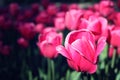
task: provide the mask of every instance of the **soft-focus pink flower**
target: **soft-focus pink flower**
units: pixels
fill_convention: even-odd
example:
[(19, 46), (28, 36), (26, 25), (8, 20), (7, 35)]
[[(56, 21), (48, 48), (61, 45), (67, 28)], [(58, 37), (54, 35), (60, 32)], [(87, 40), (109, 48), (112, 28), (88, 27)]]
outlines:
[(57, 14), (58, 9), (56, 5), (54, 4), (52, 4), (48, 6), (47, 11), (48, 15), (53, 16), (55, 16), (56, 12)]
[(80, 10), (77, 10), (73, 9), (75, 10), (71, 10), (67, 12), (66, 11), (65, 19), (65, 23), (66, 27), (70, 30), (74, 30), (77, 29), (78, 24), (79, 26), (80, 19), (83, 14), (84, 13)]
[(113, 12), (114, 10), (113, 5), (114, 7), (114, 3), (112, 1), (108, 0), (104, 0), (100, 2), (99, 5), (99, 11), (103, 16), (107, 16)]
[(112, 58), (114, 51), (114, 47), (110, 46), (109, 49), (108, 57), (109, 56), (111, 58)]
[(48, 13), (47, 15), (46, 11), (43, 11), (41, 12), (37, 15), (35, 19), (36, 23), (44, 23), (44, 24), (48, 22)]
[(56, 15), (56, 17), (65, 17), (65, 12), (58, 12)]
[(107, 25), (108, 24), (107, 19), (106, 19), (102, 17), (90, 16), (88, 20), (83, 18), (81, 20), (79, 27), (79, 29), (84, 29), (82, 28), (89, 29), (91, 31), (92, 31), (96, 38), (97, 39), (101, 36), (106, 36), (107, 38), (108, 34), (108, 30)]
[(116, 47), (120, 46), (120, 28), (119, 27), (115, 27), (109, 32), (111, 32), (111, 36), (110, 34), (111, 39), (110, 40), (110, 44), (115, 47)]
[(69, 10), (76, 9), (76, 10), (80, 9), (79, 5), (75, 3), (69, 5)]
[(1, 52), (2, 54), (7, 56), (8, 55), (10, 54), (11, 48), (11, 47), (7, 45), (3, 45), (2, 48)]
[(118, 8), (120, 8), (120, 0), (117, 0), (117, 4), (116, 2)]
[(64, 17), (59, 18), (61, 17), (57, 17), (56, 19), (55, 17), (54, 24), (56, 29), (59, 30), (64, 30), (65, 28), (65, 21)]
[(33, 15), (33, 11), (29, 9), (28, 9), (24, 11), (24, 18), (27, 19), (32, 17)]
[(50, 58), (54, 58), (58, 56), (58, 54), (56, 50), (56, 46), (60, 45), (61, 43), (62, 45), (62, 35), (63, 34), (52, 31), (49, 31), (51, 32), (45, 32), (42, 34), (40, 34), (38, 39), (37, 46), (38, 46), (40, 50), (42, 55), (45, 57)]
[(39, 7), (40, 7), (38, 3), (33, 3), (31, 6), (33, 13), (35, 13), (39, 11)]
[(47, 26), (47, 27), (43, 29), (41, 33), (44, 34), (51, 32), (56, 32), (57, 31), (56, 28), (55, 28), (51, 26)]
[(64, 11), (64, 12), (68, 11), (68, 5), (63, 3), (60, 5), (60, 11)]
[(101, 37), (97, 42), (97, 45), (94, 37), (94, 36), (89, 30), (85, 29), (80, 29), (82, 30), (73, 31), (68, 34), (65, 40), (65, 47), (61, 46), (61, 45), (56, 48), (58, 52), (67, 58), (67, 63), (68, 61), (69, 66), (77, 71), (88, 72), (88, 73), (92, 73), (96, 72), (97, 68), (97, 58), (98, 56), (104, 48), (106, 39), (105, 37)]
[(35, 27), (35, 32), (39, 33), (42, 32), (42, 31), (45, 26), (42, 24), (37, 24)]
[(48, 0), (39, 0), (41, 1), (41, 5), (44, 6), (42, 7), (46, 9), (50, 3), (50, 1)]
[(118, 47), (117, 50), (118, 55), (120, 55), (120, 47)]
[(4, 15), (0, 15), (0, 28), (4, 28), (3, 27), (5, 23), (5, 16)]
[(9, 11), (12, 16), (15, 16), (19, 13), (20, 9), (19, 5), (16, 3), (11, 3), (9, 6)]
[(120, 26), (120, 12), (117, 12), (112, 15), (114, 15), (113, 20), (115, 24), (115, 25)]
[(21, 38), (18, 39), (17, 42), (20, 46), (25, 48), (29, 46), (29, 42), (25, 39), (21, 37)]
[(35, 35), (35, 25), (32, 23), (24, 23), (19, 25), (19, 29), (18, 29), (23, 37), (27, 39), (33, 39), (33, 38)]

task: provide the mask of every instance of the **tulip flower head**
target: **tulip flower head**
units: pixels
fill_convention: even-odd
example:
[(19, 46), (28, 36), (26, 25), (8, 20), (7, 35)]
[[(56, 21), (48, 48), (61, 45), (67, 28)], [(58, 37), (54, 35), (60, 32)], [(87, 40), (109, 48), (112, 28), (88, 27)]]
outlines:
[(39, 35), (39, 41), (37, 43), (38, 46), (41, 52), (41, 53), (43, 56), (51, 59), (57, 57), (58, 55), (58, 54), (56, 50), (56, 46), (60, 45), (62, 42), (62, 35), (63, 34), (59, 33), (53, 31), (49, 31), (51, 32), (46, 32), (42, 34)]
[(86, 29), (80, 29), (82, 30), (73, 31), (68, 34), (65, 40), (65, 47), (64, 47), (61, 45), (60, 45), (56, 48), (58, 52), (59, 53), (63, 55), (63, 56), (67, 58), (67, 61), (69, 66), (77, 71), (87, 72), (91, 74), (95, 72), (96, 72), (97, 68), (97, 58), (101, 52), (104, 48), (106, 39), (105, 37), (101, 37), (97, 42), (97, 44), (95, 43), (95, 39), (93, 33)]

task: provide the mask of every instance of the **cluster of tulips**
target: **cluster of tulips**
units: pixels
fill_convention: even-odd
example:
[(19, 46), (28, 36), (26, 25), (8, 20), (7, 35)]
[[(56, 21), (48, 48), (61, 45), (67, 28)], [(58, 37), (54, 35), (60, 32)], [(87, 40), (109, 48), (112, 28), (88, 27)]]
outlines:
[[(102, 73), (107, 76), (101, 78), (99, 79), (114, 79), (119, 80), (120, 78), (118, 74), (120, 73), (118, 64), (120, 61), (119, 62), (120, 46), (120, 23), (119, 14), (120, 16), (119, 8), (120, 4), (119, 6), (120, 1), (118, 1), (118, 4), (109, 0), (104, 0), (94, 4), (85, 8), (81, 8), (78, 4), (74, 3), (75, 4), (55, 4), (51, 3), (47, 0), (42, 0), (41, 4), (37, 3), (33, 3), (31, 6), (23, 7), (20, 6), (16, 3), (11, 3), (8, 7), (4, 8), (6, 7), (0, 9), (0, 56), (2, 56), (0, 60), (1, 60), (3, 56), (7, 56), (11, 55), (15, 54), (20, 55), (19, 51), (24, 52), (24, 56), (27, 51), (25, 49), (29, 48), (30, 52), (31, 51), (38, 48), (40, 55), (37, 55), (53, 61), (61, 55), (65, 57), (68, 64), (71, 69), (77, 71), (78, 73), (75, 72), (76, 76), (80, 72), (84, 74), (81, 76), (86, 76), (85, 72), (86, 74), (87, 72), (88, 80), (94, 80), (94, 78), (99, 78), (99, 77)], [(42, 77), (42, 79), (46, 79), (51, 78), (50, 76), (50, 70), (48, 70), (48, 74), (47, 78)], [(73, 80), (71, 79), (73, 78), (70, 79), (70, 74), (68, 71), (66, 80)], [(111, 78), (111, 74), (108, 74), (110, 68), (112, 72), (113, 70), (113, 77)], [(56, 75), (51, 73), (53, 75), (52, 79), (48, 79), (51, 80), (55, 80), (54, 75)], [(64, 67), (64, 65), (60, 65), (59, 68)], [(86, 80), (86, 77), (82, 77), (83, 79), (81, 80)], [(34, 54), (34, 52), (32, 53), (30, 54)], [(59, 63), (60, 59), (59, 61), (56, 63)], [(60, 79), (64, 80), (64, 78)], [(33, 46), (30, 48), (28, 47)], [(43, 64), (42, 60), (41, 63)], [(37, 80), (38, 78), (34, 79)], [(47, 66), (50, 67), (50, 65)], [(47, 68), (50, 69), (52, 68)], [(92, 75), (94, 76), (89, 76)], [(77, 80), (79, 79), (74, 79)]]

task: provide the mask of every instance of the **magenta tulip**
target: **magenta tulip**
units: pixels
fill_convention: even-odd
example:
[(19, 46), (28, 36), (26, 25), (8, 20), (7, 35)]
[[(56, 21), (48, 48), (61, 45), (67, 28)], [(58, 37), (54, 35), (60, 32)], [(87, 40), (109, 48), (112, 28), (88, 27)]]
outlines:
[(54, 24), (56, 29), (59, 30), (64, 30), (65, 28), (65, 22), (63, 21), (65, 21), (63, 17), (57, 17), (56, 19), (55, 17)]
[(120, 45), (120, 28), (119, 27), (115, 27), (111, 30), (110, 43), (111, 45), (115, 47), (119, 47)]
[(42, 34), (40, 34), (39, 39), (38, 43), (37, 41), (37, 46), (38, 46), (40, 50), (42, 55), (47, 58), (51, 58), (50, 59), (54, 58), (58, 56), (58, 54), (56, 50), (56, 46), (60, 45), (62, 42), (62, 34), (60, 33), (58, 33), (54, 31), (49, 31), (51, 32), (46, 32)]
[(71, 10), (67, 12), (66, 11), (65, 19), (65, 23), (66, 27), (70, 30), (74, 30), (77, 29), (78, 25), (79, 25), (80, 19), (83, 14), (84, 13), (80, 10), (77, 10), (73, 9), (75, 10)]
[(17, 42), (21, 47), (25, 48), (29, 46), (29, 42), (25, 39), (21, 37), (21, 38), (18, 39)]
[(34, 38), (36, 32), (35, 31), (35, 25), (32, 23), (22, 23), (24, 24), (20, 24), (18, 29), (21, 35), (25, 38), (29, 40)]
[(65, 40), (65, 47), (64, 47), (60, 45), (56, 48), (58, 52), (59, 53), (66, 57), (67, 59), (67, 63), (68, 61), (69, 66), (77, 71), (87, 72), (91, 74), (95, 72), (96, 72), (97, 68), (97, 58), (98, 56), (104, 48), (106, 39), (105, 37), (101, 37), (97, 42), (97, 44), (96, 44), (94, 36), (89, 30), (85, 29), (80, 29), (82, 30), (74, 31), (70, 32), (67, 36)]

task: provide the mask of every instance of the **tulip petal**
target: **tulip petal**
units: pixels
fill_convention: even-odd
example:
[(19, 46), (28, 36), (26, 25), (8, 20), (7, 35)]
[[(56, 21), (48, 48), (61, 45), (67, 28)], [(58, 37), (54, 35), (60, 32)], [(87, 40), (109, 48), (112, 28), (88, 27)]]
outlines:
[(101, 53), (104, 48), (106, 44), (106, 37), (100, 37), (99, 41), (98, 39), (97, 48), (97, 52), (96, 50), (97, 56)]
[(61, 45), (60, 45), (56, 47), (57, 52), (64, 56), (65, 57), (69, 59), (71, 59), (71, 57), (68, 51)]
[(85, 72), (87, 72), (91, 74), (95, 72), (97, 69), (97, 65), (95, 64), (93, 64), (87, 60), (83, 57), (81, 56), (80, 66), (79, 64), (80, 71)]
[(75, 41), (71, 44), (75, 50), (79, 52), (81, 55), (82, 53), (82, 57), (83, 56), (87, 59), (92, 62), (94, 62), (95, 58), (96, 59), (95, 55), (96, 57), (94, 45), (93, 47), (88, 40), (84, 39), (84, 36), (83, 39), (79, 39)]
[(67, 62), (68, 64), (71, 68), (77, 70), (75, 71), (79, 71), (78, 65), (76, 64), (75, 63), (73, 60), (67, 59)]
[(44, 41), (40, 43), (40, 49), (42, 53), (45, 57), (52, 58), (56, 56), (57, 54), (55, 47), (53, 44), (47, 43), (47, 41)]

